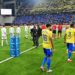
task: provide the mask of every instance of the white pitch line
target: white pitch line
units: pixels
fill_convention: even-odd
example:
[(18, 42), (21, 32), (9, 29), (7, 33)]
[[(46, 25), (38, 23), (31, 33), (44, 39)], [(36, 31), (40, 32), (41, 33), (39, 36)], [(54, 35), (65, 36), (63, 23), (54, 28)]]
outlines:
[[(10, 60), (14, 58), (15, 57), (10, 57), (4, 60), (0, 61), (0, 65), (1, 64)], [(21, 54), (25, 53), (37, 47), (35, 46), (31, 48), (24, 51), (19, 54)], [(41, 45), (40, 43), (39, 47)]]
[(20, 53), (21, 54), (22, 54), (31, 50), (35, 48), (36, 47), (32, 47), (32, 48), (26, 50)]
[(0, 61), (0, 65), (1, 64), (13, 58), (14, 57), (10, 57), (4, 60)]

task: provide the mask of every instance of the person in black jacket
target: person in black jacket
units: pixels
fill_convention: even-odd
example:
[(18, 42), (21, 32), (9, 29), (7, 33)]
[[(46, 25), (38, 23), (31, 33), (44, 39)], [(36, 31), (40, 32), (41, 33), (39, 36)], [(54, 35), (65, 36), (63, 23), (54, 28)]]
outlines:
[[(42, 30), (39, 25), (37, 26), (38, 32), (38, 41), (39, 39), (42, 35)], [(39, 42), (38, 43), (39, 45)]]
[(40, 38), (41, 35), (42, 37), (42, 30), (38, 24), (37, 28), (38, 26), (38, 37)]
[(36, 26), (34, 26), (31, 30), (31, 35), (33, 39), (32, 38), (34, 45), (34, 46), (38, 47), (39, 43), (38, 45), (38, 29), (37, 31)]

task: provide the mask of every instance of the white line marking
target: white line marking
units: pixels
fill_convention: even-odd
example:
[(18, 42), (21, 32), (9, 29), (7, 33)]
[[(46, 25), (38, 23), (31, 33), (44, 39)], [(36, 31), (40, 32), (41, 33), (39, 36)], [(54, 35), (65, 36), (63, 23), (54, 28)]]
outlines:
[(9, 57), (11, 58), (8, 58), (2, 61), (0, 61), (0, 65), (1, 64), (13, 58), (14, 57)]
[(31, 48), (26, 50), (20, 53), (21, 54), (22, 54), (31, 50), (37, 47), (33, 47)]
[[(15, 57), (10, 57), (4, 60), (0, 61), (0, 65), (1, 64), (10, 60), (14, 58)], [(35, 46), (31, 48), (24, 51), (19, 54), (21, 54), (25, 53), (37, 47)], [(39, 47), (41, 45), (40, 43)]]

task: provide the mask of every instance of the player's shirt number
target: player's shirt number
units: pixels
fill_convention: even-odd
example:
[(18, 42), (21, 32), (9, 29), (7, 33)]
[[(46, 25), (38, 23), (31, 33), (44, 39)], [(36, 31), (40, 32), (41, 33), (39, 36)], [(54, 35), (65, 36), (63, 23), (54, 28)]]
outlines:
[(69, 32), (68, 35), (68, 39), (72, 38), (71, 37), (71, 32)]
[(43, 40), (46, 41), (47, 41), (47, 36), (45, 35), (43, 35)]

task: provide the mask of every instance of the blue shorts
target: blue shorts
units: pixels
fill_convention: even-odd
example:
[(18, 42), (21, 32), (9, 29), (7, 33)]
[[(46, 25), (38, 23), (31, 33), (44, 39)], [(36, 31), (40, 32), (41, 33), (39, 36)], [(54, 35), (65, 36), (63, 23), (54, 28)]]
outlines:
[(43, 49), (45, 54), (47, 57), (51, 57), (53, 54), (51, 50), (49, 49), (44, 49), (46, 48)]
[(67, 47), (68, 51), (73, 51), (74, 49), (74, 47), (72, 43), (67, 43)]

